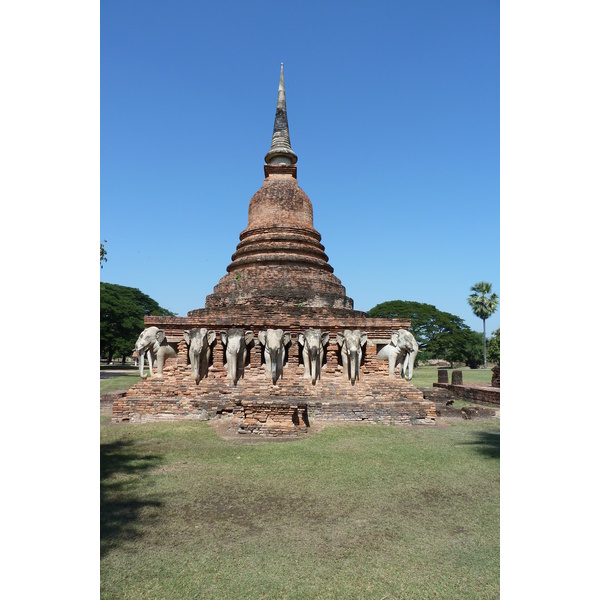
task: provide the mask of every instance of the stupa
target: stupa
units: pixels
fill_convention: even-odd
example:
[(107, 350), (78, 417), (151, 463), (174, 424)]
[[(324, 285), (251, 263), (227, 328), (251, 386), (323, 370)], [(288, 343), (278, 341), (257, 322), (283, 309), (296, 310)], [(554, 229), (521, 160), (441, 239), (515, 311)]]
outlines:
[(124, 397), (113, 404), (113, 421), (131, 421), (231, 419), (231, 426), (239, 432), (272, 435), (300, 434), (307, 431), (313, 420), (339, 420), (381, 422), (392, 424), (435, 424), (435, 404), (423, 400), (423, 393), (394, 371), (385, 354), (395, 334), (409, 329), (410, 320), (369, 318), (365, 312), (355, 311), (353, 301), (334, 272), (314, 224), (312, 203), (297, 182), (297, 157), (291, 148), (282, 63), (271, 146), (265, 157), (263, 184), (250, 201), (247, 227), (238, 235), (240, 240), (225, 274), (206, 298), (205, 308), (190, 310), (186, 317), (145, 317), (146, 330), (159, 330), (166, 360), (155, 375), (133, 386)]
[(265, 158), (263, 187), (251, 198), (248, 213), (248, 226), (240, 235), (240, 242), (227, 269), (228, 273), (216, 286), (213, 293), (206, 298), (205, 308), (250, 306), (256, 305), (284, 307), (301, 305), (310, 307), (353, 308), (353, 302), (336, 276), (321, 243), (321, 235), (314, 229), (312, 202), (297, 183), (297, 156), (291, 149), (287, 116), (283, 69), (282, 64), (271, 147)]

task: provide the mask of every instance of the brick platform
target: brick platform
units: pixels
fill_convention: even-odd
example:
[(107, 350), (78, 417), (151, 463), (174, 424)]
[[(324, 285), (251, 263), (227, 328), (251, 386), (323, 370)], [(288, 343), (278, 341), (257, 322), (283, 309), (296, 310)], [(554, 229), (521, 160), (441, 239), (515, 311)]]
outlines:
[[(298, 433), (306, 429), (306, 421), (302, 415), (306, 412), (309, 424), (311, 419), (381, 422), (397, 424), (435, 423), (435, 404), (424, 400), (422, 392), (398, 375), (395, 379), (388, 379), (388, 362), (376, 359), (378, 345), (376, 341), (367, 342), (359, 380), (353, 386), (343, 374), (337, 343), (329, 343), (326, 347), (326, 360), (323, 366), (320, 380), (313, 386), (310, 380), (304, 379), (304, 369), (296, 337), (287, 348), (287, 358), (282, 377), (274, 386), (266, 374), (260, 345), (256, 343), (250, 347), (244, 378), (239, 380), (235, 387), (226, 377), (223, 346), (219, 340), (213, 346), (212, 359), (207, 377), (197, 385), (193, 379), (187, 355), (187, 345), (183, 339), (177, 344), (178, 356), (165, 362), (162, 378), (154, 376), (131, 387), (124, 397), (116, 399), (113, 405), (113, 421), (148, 422), (167, 420), (202, 420), (232, 415), (242, 431), (272, 434)], [(268, 406), (270, 411), (269, 420), (264, 417)]]
[(449, 390), (452, 395), (458, 398), (475, 402), (488, 404), (500, 407), (500, 388), (491, 386), (491, 384), (479, 383), (471, 383), (464, 385), (455, 385), (444, 383), (438, 383), (434, 382), (432, 386)]

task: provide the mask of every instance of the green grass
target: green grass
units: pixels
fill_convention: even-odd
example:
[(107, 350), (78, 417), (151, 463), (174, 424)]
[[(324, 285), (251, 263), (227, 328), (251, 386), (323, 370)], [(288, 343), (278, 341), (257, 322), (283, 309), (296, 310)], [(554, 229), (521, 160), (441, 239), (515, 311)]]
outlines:
[[(438, 381), (438, 368), (430, 366), (419, 366), (414, 369), (411, 383), (419, 388), (432, 387), (433, 383)], [(491, 378), (492, 374), (491, 369), (472, 369), (466, 368), (452, 369), (448, 368), (448, 382), (452, 381), (452, 371), (459, 370), (463, 372), (463, 383), (491, 383)]]
[(220, 599), (371, 598), (468, 598), (499, 598), (499, 421), (453, 422), (445, 427), (392, 427), (368, 425), (329, 426), (303, 440), (281, 443), (251, 443), (220, 439), (206, 423), (170, 423), (135, 425), (105, 424), (101, 429), (101, 598), (129, 599), (216, 598)]
[(128, 389), (133, 385), (141, 380), (138, 370), (128, 373), (100, 380), (100, 394), (104, 394), (116, 390), (124, 390)]

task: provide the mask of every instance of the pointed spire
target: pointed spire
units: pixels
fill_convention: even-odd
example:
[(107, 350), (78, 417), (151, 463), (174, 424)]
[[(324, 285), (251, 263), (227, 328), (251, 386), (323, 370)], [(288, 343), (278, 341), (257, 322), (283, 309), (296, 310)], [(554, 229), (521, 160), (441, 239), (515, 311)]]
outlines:
[(283, 63), (281, 63), (281, 70), (275, 119), (271, 147), (264, 160), (268, 164), (295, 164), (297, 161), (297, 155), (292, 151), (289, 138), (289, 132), (287, 118), (285, 93), (283, 69)]

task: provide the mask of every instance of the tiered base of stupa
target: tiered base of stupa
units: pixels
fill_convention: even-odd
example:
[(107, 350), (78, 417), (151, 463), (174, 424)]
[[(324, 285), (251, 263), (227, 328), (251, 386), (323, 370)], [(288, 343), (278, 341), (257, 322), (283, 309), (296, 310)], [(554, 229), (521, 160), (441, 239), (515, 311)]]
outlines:
[[(232, 427), (238, 432), (265, 435), (295, 435), (305, 433), (313, 422), (331, 420), (393, 424), (435, 424), (435, 403), (424, 400), (422, 392), (397, 374), (392, 380), (389, 376), (388, 361), (376, 358), (378, 351), (389, 342), (392, 331), (409, 327), (409, 322), (401, 319), (374, 319), (361, 312), (345, 309), (308, 307), (231, 308), (191, 310), (187, 317), (145, 317), (145, 324), (165, 330), (168, 342), (177, 350), (177, 357), (166, 361), (161, 377), (153, 376), (133, 386), (126, 395), (113, 403), (113, 421), (141, 422), (230, 418)], [(225, 348), (218, 336), (219, 332), (233, 327), (254, 331), (254, 342), (250, 345), (243, 377), (235, 385), (227, 377)], [(217, 339), (213, 345), (208, 375), (196, 384), (193, 378), (183, 331), (201, 327), (217, 331)], [(318, 328), (330, 334), (320, 378), (315, 385), (304, 377), (304, 367), (297, 334), (310, 328)], [(258, 340), (258, 332), (269, 328), (290, 331), (292, 340), (287, 349), (282, 378), (274, 385), (266, 372), (262, 347)], [(344, 373), (336, 334), (346, 329), (359, 329), (368, 335), (358, 379), (353, 385)]]

